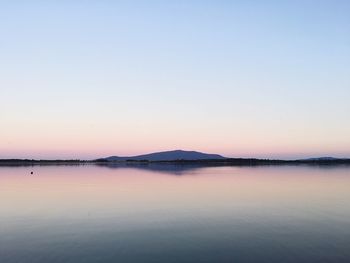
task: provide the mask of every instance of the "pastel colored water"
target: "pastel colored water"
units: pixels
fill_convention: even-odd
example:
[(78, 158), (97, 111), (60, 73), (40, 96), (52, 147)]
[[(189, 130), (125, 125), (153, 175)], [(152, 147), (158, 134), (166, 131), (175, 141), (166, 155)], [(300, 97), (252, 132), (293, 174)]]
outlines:
[(0, 167), (0, 263), (17, 262), (190, 262), (350, 262), (350, 167), (271, 166), (267, 167), (218, 167), (202, 168), (175, 166), (143, 166), (118, 168), (91, 165), (70, 166)]

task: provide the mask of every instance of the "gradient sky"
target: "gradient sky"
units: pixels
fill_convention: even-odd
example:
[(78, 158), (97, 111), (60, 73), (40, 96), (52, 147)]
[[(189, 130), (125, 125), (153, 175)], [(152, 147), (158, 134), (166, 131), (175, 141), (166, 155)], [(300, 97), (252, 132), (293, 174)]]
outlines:
[(0, 158), (92, 158), (111, 155), (130, 155), (162, 150), (181, 149), (219, 153), (227, 156), (297, 158), (307, 156), (350, 156), (350, 1), (331, 0), (319, 1), (132, 1), (17, 1), (0, 1)]

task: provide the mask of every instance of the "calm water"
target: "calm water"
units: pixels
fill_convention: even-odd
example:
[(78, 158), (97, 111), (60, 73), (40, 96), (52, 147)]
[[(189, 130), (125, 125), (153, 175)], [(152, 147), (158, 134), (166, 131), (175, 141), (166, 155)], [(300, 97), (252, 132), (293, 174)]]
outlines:
[(176, 166), (148, 166), (116, 168), (89, 165), (81, 166), (7, 167), (0, 167), (0, 262), (145, 262), (350, 262), (350, 167), (333, 167), (329, 168), (293, 166), (257, 167), (225, 167), (195, 168)]

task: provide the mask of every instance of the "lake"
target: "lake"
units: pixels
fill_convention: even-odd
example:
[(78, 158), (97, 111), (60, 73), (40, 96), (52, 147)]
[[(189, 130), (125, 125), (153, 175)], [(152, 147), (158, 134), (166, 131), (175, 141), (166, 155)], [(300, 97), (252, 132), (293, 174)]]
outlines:
[(170, 165), (103, 166), (90, 165), (59, 166), (0, 167), (0, 263), (19, 262), (55, 262), (274, 262), (350, 262), (350, 166), (267, 166), (245, 167), (201, 167)]

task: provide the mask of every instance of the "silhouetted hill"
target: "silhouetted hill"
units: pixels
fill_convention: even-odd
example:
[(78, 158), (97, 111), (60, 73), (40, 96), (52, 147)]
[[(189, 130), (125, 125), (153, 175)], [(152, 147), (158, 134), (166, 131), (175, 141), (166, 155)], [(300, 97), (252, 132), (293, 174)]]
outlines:
[(0, 166), (22, 166), (45, 165), (69, 165), (94, 164), (111, 166), (112, 165), (146, 165), (158, 163), (160, 165), (178, 165), (187, 165), (186, 169), (190, 166), (245, 166), (268, 165), (350, 165), (350, 158), (344, 158), (323, 157), (293, 160), (266, 159), (246, 158), (227, 158), (217, 154), (209, 154), (192, 151), (175, 150), (173, 151), (160, 152), (143, 155), (124, 157), (113, 156), (94, 160), (47, 160), (25, 159), (0, 159)]
[(297, 161), (331, 161), (342, 160), (343, 158), (326, 157), (315, 157), (313, 158), (300, 159)]
[(147, 161), (163, 161), (186, 160), (199, 160), (222, 159), (226, 159), (226, 158), (220, 155), (216, 154), (210, 154), (193, 151), (175, 150), (171, 151), (158, 152), (142, 155), (125, 157), (113, 156), (105, 158), (103, 158), (98, 160), (115, 161), (125, 161), (129, 160), (140, 161), (144, 160)]

